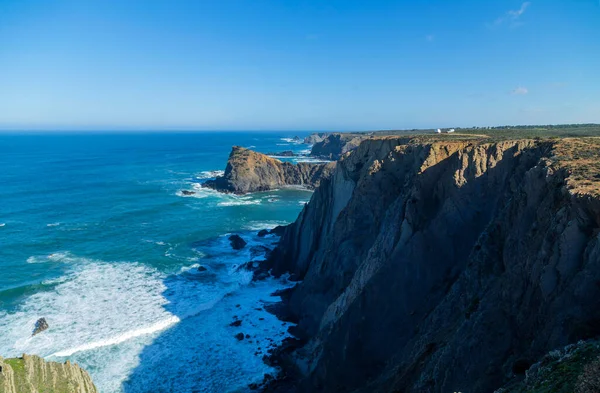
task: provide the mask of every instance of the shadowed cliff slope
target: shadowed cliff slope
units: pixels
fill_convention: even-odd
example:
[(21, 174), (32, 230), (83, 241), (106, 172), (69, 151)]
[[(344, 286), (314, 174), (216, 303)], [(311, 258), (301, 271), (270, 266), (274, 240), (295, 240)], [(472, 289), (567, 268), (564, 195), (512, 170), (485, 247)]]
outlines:
[(298, 390), (304, 391), (490, 392), (550, 351), (581, 339), (600, 335), (600, 235), (600, 203), (598, 183), (598, 139), (528, 140), (489, 142), (482, 140), (447, 140), (390, 137), (365, 140), (357, 149), (341, 158), (331, 178), (324, 180), (294, 224), (290, 224), (273, 256), (275, 274), (288, 271), (303, 280), (292, 293), (288, 305), (299, 321), (298, 334), (308, 342), (288, 359), (303, 376)]
[(241, 194), (258, 191), (265, 191), (287, 185), (296, 185), (311, 188), (318, 186), (323, 178), (328, 177), (335, 166), (335, 163), (301, 163), (295, 164), (284, 162), (239, 146), (234, 146), (230, 154), (224, 175), (211, 181), (207, 181), (203, 186), (225, 192)]
[(37, 356), (33, 356), (23, 355), (23, 358), (13, 359), (2, 359), (0, 356), (0, 393), (96, 393), (97, 391), (88, 373), (77, 365), (72, 364), (68, 361), (64, 364), (53, 362), (47, 362)]

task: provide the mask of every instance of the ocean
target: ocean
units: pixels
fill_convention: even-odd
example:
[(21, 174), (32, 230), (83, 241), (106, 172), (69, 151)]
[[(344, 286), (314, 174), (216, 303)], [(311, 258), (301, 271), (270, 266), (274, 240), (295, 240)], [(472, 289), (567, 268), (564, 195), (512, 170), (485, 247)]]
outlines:
[[(208, 132), (200, 133), (84, 133), (0, 135), (0, 356), (13, 357), (26, 353), (61, 362), (70, 360), (87, 369), (101, 393), (182, 392), (243, 392), (250, 383), (262, 381), (264, 374), (274, 372), (262, 360), (268, 349), (288, 336), (288, 326), (264, 310), (265, 303), (277, 301), (272, 292), (291, 285), (285, 278), (251, 282), (251, 273), (238, 268), (243, 262), (264, 257), (252, 246), (272, 246), (277, 239), (272, 235), (259, 239), (257, 230), (293, 222), (312, 193), (301, 189), (284, 189), (241, 196), (227, 195), (200, 188), (202, 182), (222, 172), (232, 145), (248, 147), (261, 152), (293, 151), (306, 153), (308, 146), (291, 139), (295, 134), (303, 138), (308, 133), (242, 132)], [(249, 245), (238, 252), (231, 248), (226, 236), (237, 232)], [(33, 324), (44, 316), (50, 329), (32, 337)], [(243, 321), (239, 327), (229, 325), (237, 318)], [(182, 190), (195, 191), (194, 196), (183, 195)], [(240, 341), (234, 336), (241, 332), (247, 337)]]

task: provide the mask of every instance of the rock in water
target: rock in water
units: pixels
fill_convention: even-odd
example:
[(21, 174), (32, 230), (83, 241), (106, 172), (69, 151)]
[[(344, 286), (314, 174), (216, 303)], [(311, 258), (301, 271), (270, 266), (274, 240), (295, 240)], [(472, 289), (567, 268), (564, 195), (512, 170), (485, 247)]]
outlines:
[(183, 195), (190, 196), (195, 194), (195, 192), (193, 191), (183, 190), (181, 191)]
[(204, 266), (200, 265), (199, 267), (198, 265), (197, 271), (202, 272), (207, 271), (207, 268)]
[(258, 237), (264, 237), (269, 234), (269, 230), (265, 229), (263, 229), (258, 232)]
[(228, 238), (233, 249), (238, 250), (240, 250), (246, 246), (247, 242), (242, 239), (239, 235), (235, 234), (233, 235), (232, 235)]
[(34, 336), (48, 329), (50, 327), (45, 319), (46, 318), (41, 318), (36, 321), (32, 334), (32, 336)]

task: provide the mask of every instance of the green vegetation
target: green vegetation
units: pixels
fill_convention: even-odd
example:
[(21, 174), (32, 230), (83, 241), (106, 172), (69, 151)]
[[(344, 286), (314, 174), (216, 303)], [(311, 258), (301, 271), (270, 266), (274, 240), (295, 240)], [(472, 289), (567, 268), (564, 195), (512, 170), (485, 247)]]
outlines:
[(595, 340), (571, 345), (561, 350), (552, 351), (539, 362), (531, 367), (527, 372), (525, 379), (512, 382), (505, 387), (496, 391), (496, 393), (588, 393), (599, 392), (600, 386), (600, 342)]
[(16, 375), (19, 374), (24, 374), (25, 372), (25, 367), (24, 360), (20, 358), (13, 358), (11, 359), (6, 359), (4, 362), (10, 366)]
[[(600, 136), (600, 124), (567, 124), (563, 125), (546, 125), (524, 126), (473, 127), (469, 128), (456, 127), (454, 134), (443, 134), (444, 137), (455, 138), (461, 138), (466, 135), (477, 136), (486, 136), (495, 139), (543, 138), (585, 137), (586, 136)], [(429, 134), (435, 134), (436, 129), (412, 129), (410, 130), (392, 130), (358, 133), (356, 135), (369, 135), (382, 136), (403, 135), (407, 136)]]

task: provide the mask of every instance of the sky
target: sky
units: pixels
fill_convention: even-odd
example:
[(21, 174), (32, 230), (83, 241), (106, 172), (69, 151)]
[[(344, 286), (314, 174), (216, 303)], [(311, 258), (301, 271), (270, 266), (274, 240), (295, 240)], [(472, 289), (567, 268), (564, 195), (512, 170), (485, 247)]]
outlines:
[(280, 0), (128, 0), (0, 0), (0, 130), (365, 130), (600, 122), (600, 2), (596, 0), (485, 0), (369, 0)]

